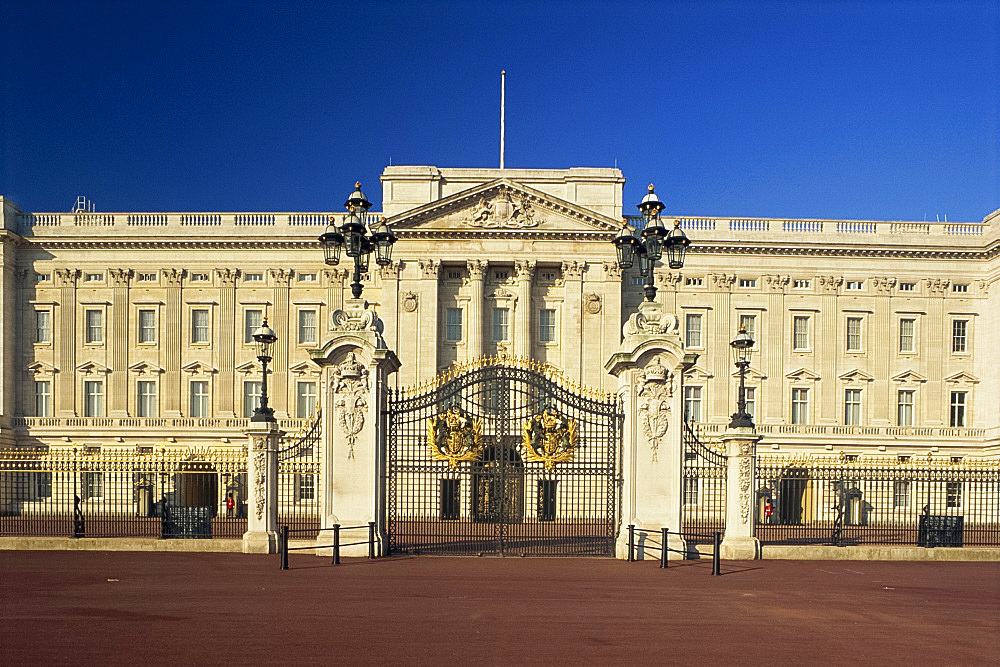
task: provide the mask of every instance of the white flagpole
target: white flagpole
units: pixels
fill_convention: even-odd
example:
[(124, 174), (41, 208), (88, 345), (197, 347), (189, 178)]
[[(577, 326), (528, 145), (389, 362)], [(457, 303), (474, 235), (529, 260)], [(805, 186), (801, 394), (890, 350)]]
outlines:
[(500, 121), (500, 168), (502, 171), (505, 167), (504, 161), (505, 139), (505, 70), (501, 70), (501, 98)]

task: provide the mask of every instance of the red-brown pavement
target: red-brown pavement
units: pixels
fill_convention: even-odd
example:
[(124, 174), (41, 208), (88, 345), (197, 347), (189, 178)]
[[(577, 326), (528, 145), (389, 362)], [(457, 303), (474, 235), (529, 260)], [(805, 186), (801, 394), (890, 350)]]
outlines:
[(290, 571), (279, 571), (277, 557), (228, 554), (52, 551), (43, 552), (3, 551), (0, 560), (0, 665), (78, 664), (383, 664), (670, 664), (689, 662), (752, 665), (831, 664), (1000, 664), (1000, 564), (965, 562), (723, 561), (723, 576), (712, 578), (708, 562), (687, 561), (661, 571), (655, 563), (589, 559), (401, 557), (377, 560), (347, 559), (336, 568), (325, 558), (293, 553)]

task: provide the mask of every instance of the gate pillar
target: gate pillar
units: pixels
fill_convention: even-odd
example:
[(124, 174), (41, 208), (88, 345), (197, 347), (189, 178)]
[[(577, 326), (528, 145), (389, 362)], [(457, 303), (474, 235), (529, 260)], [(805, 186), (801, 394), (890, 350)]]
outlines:
[[(646, 550), (647, 541), (651, 547), (659, 547), (661, 527), (677, 534), (681, 532), (681, 495), (683, 395), (682, 382), (684, 371), (695, 363), (698, 355), (684, 354), (675, 316), (662, 313), (660, 303), (644, 302), (625, 324), (621, 350), (611, 356), (605, 366), (607, 372), (617, 378), (617, 392), (624, 414), (622, 437), (622, 519), (616, 542), (616, 557), (627, 558), (629, 545), (628, 524), (637, 527), (637, 558), (659, 558), (659, 548)], [(686, 546), (680, 535), (669, 535), (670, 559), (684, 558)]]
[(248, 437), (248, 480), (249, 484), (247, 532), (243, 535), (243, 553), (277, 553), (278, 494), (278, 481), (277, 452), (279, 439), (285, 433), (278, 429), (276, 422), (270, 421), (252, 422), (244, 432)]
[[(347, 309), (335, 311), (332, 318), (333, 337), (319, 349), (311, 352), (312, 360), (323, 368), (320, 397), (322, 408), (322, 461), (320, 489), (322, 528), (364, 526), (375, 522), (376, 557), (387, 553), (386, 508), (386, 405), (388, 390), (387, 377), (399, 369), (400, 363), (394, 352), (387, 348), (381, 334), (382, 324), (368, 304), (359, 298), (347, 301)], [(342, 543), (363, 542), (341, 548), (341, 554), (347, 556), (368, 556), (367, 532), (351, 529), (341, 536)], [(321, 533), (316, 543), (330, 545), (331, 533)]]
[(720, 438), (724, 445), (728, 457), (726, 481), (726, 528), (720, 556), (726, 559), (760, 559), (760, 544), (753, 534), (754, 521), (755, 471), (756, 446), (761, 438), (752, 427), (730, 427)]

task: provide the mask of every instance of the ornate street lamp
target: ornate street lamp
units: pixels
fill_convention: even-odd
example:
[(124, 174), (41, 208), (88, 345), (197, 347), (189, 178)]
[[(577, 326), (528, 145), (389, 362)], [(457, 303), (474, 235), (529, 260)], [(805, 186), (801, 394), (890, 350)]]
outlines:
[(634, 230), (625, 223), (613, 242), (617, 250), (619, 267), (623, 269), (630, 269), (637, 257), (639, 262), (640, 276), (646, 280), (643, 289), (645, 301), (654, 302), (657, 289), (654, 283), (653, 268), (665, 253), (668, 266), (672, 269), (682, 268), (690, 240), (680, 228), (680, 221), (675, 221), (673, 229), (668, 232), (659, 216), (665, 206), (654, 192), (654, 187), (651, 183), (648, 187), (648, 193), (637, 206), (641, 213), (644, 225), (639, 237), (635, 235)]
[(260, 403), (251, 418), (251, 422), (275, 422), (273, 408), (268, 407), (267, 388), (267, 364), (273, 359), (270, 355), (270, 349), (277, 339), (275, 332), (268, 325), (265, 317), (260, 326), (253, 332), (252, 337), (255, 344), (258, 359), (262, 365), (262, 377)]
[(739, 370), (740, 383), (739, 388), (737, 412), (732, 415), (730, 427), (754, 427), (752, 418), (747, 412), (746, 407), (745, 384), (745, 373), (750, 364), (752, 348), (755, 342), (751, 336), (747, 333), (745, 328), (741, 327), (737, 335), (730, 344), (733, 351), (735, 365)]
[[(361, 191), (360, 182), (356, 182), (354, 191), (345, 203), (348, 213), (340, 227), (335, 225), (335, 216), (330, 216), (327, 229), (318, 239), (324, 250), (325, 263), (332, 266), (338, 264), (342, 250), (354, 260), (354, 271), (351, 286), (353, 298), (360, 299), (362, 291), (361, 275), (368, 271), (370, 254), (374, 249), (376, 256), (376, 263), (381, 266), (390, 265), (391, 249), (396, 239), (383, 218), (368, 220), (367, 211), (372, 205)], [(369, 229), (366, 233), (366, 224)]]

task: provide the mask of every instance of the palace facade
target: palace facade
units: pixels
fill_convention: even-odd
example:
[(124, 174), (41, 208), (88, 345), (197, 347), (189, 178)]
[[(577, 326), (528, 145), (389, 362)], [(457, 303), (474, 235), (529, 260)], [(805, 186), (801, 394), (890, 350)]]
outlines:
[[(3, 219), (0, 264), (0, 446), (187, 447), (207, 449), (243, 446), (243, 431), (260, 395), (260, 370), (249, 336), (265, 317), (278, 336), (268, 388), (276, 415), (285, 428), (306, 427), (318, 404), (320, 370), (309, 358), (333, 330), (332, 315), (350, 296), (348, 263), (326, 267), (317, 238), (335, 212), (43, 213), (25, 211), (1, 198)], [(657, 300), (676, 317), (685, 351), (698, 356), (684, 377), (683, 410), (707, 434), (723, 432), (735, 407), (737, 380), (728, 342), (743, 325), (756, 341), (747, 381), (747, 402), (767, 453), (971, 457), (1000, 457), (1000, 352), (988, 332), (1000, 330), (1000, 209), (978, 222), (949, 223), (696, 217), (673, 214), (693, 242), (682, 270), (656, 269)], [(635, 203), (622, 201), (624, 177), (618, 169), (508, 170), (391, 166), (382, 172), (383, 214), (398, 238), (389, 267), (370, 266), (363, 294), (385, 323), (382, 335), (402, 364), (389, 381), (401, 388), (428, 382), (451, 367), (486, 356), (508, 355), (537, 361), (586, 388), (614, 389), (604, 364), (621, 345), (623, 325), (642, 299), (641, 278), (618, 268), (612, 239)]]

